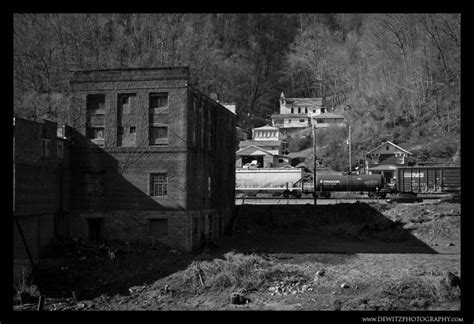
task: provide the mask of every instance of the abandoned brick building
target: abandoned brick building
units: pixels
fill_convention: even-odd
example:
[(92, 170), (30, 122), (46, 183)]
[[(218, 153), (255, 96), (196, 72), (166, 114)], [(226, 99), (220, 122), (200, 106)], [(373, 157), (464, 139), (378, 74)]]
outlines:
[(236, 130), (235, 115), (217, 102), (189, 85), (189, 70), (185, 67), (172, 68), (122, 69), (73, 71), (71, 75), (70, 84), (73, 98), (70, 110), (70, 124), (75, 130), (72, 138), (71, 153), (72, 189), (71, 236), (90, 240), (104, 240), (140, 241), (144, 243), (162, 242), (188, 251), (200, 246), (206, 241), (220, 236), (232, 217), (234, 202), (235, 177), (234, 173)]
[(70, 153), (69, 146), (65, 138), (67, 128), (63, 126), (57, 127), (56, 122), (46, 121), (41, 123), (14, 117), (13, 122), (13, 236), (14, 274), (24, 268), (29, 268), (32, 263), (36, 263), (53, 238), (58, 235), (67, 236), (69, 232), (69, 227), (67, 213), (70, 207)]

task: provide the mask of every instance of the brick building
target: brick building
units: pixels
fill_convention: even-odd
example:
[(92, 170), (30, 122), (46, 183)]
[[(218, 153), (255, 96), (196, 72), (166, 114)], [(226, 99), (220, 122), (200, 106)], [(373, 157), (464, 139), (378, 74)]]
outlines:
[(127, 69), (72, 71), (70, 82), (73, 98), (70, 113), (70, 122), (75, 129), (73, 151), (72, 174), (73, 180), (74, 214), (71, 218), (71, 235), (91, 240), (108, 240), (141, 241), (146, 244), (158, 241), (189, 251), (221, 235), (231, 219), (234, 203), (235, 176), (234, 172), (236, 131), (235, 115), (214, 100), (189, 86), (189, 72), (187, 67), (173, 68)]
[(24, 267), (28, 268), (31, 264), (30, 256), (35, 264), (38, 261), (47, 246), (56, 235), (67, 236), (69, 229), (67, 218), (67, 213), (70, 207), (70, 151), (65, 135), (67, 128), (63, 127), (58, 128), (56, 123), (47, 120), (41, 123), (18, 118), (13, 118), (13, 211), (15, 219), (13, 226), (14, 273)]

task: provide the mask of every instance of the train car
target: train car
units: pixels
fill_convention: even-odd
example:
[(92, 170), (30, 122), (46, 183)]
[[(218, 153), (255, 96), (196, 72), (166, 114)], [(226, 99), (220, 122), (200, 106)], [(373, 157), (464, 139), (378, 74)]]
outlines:
[(329, 198), (331, 196), (331, 192), (353, 192), (366, 193), (370, 196), (376, 196), (381, 198), (385, 197), (386, 193), (381, 191), (384, 187), (384, 180), (383, 176), (379, 174), (367, 175), (343, 174), (344, 175), (320, 175), (316, 174), (316, 191), (314, 191), (313, 177), (311, 176), (306, 177), (295, 183), (296, 187), (301, 188), (301, 192), (307, 194), (311, 193), (317, 197)]
[(300, 191), (300, 188), (294, 188), (294, 183), (301, 179), (303, 175), (303, 170), (296, 168), (287, 168), (274, 168), (236, 169), (236, 193), (239, 194), (243, 193), (249, 195), (253, 195), (259, 193), (270, 193), (274, 195), (280, 195), (286, 192)]
[(400, 193), (425, 194), (454, 193), (461, 193), (461, 167), (433, 166), (413, 166), (411, 167), (399, 167), (396, 171), (396, 186), (395, 190)]

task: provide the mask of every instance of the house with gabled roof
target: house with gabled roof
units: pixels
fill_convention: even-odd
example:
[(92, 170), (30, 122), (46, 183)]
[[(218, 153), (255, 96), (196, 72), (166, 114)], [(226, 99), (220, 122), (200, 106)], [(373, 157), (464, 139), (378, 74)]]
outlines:
[(325, 112), (325, 110), (322, 106), (322, 98), (285, 98), (283, 91), (280, 97), (280, 109), (279, 114), (273, 114), (271, 117), (273, 126), (279, 128), (285, 133), (294, 129), (299, 129), (311, 126), (311, 117), (314, 115), (318, 115)]
[(367, 159), (366, 162), (366, 168), (369, 174), (382, 174), (387, 182), (389, 183), (394, 181), (396, 173), (395, 172), (398, 167), (408, 165), (408, 160), (412, 153), (389, 141), (385, 141), (365, 154)]
[(239, 168), (245, 167), (256, 168), (261, 168), (282, 167), (290, 164), (291, 158), (285, 155), (275, 154), (260, 147), (254, 145), (250, 145), (236, 152), (236, 167)]
[(283, 139), (283, 135), (278, 128), (272, 126), (266, 125), (261, 127), (255, 128), (252, 129), (252, 139), (248, 140), (240, 141), (239, 145), (239, 149), (242, 149), (252, 145), (263, 149), (275, 155), (281, 155), (287, 152), (287, 141)]

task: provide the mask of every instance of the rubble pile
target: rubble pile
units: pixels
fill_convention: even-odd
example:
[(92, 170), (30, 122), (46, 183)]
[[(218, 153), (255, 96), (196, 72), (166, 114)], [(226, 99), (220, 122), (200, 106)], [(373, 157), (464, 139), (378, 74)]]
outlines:
[(279, 295), (293, 295), (308, 292), (314, 291), (314, 287), (312, 284), (308, 284), (300, 281), (274, 281), (273, 285), (268, 288), (268, 290), (272, 296)]

